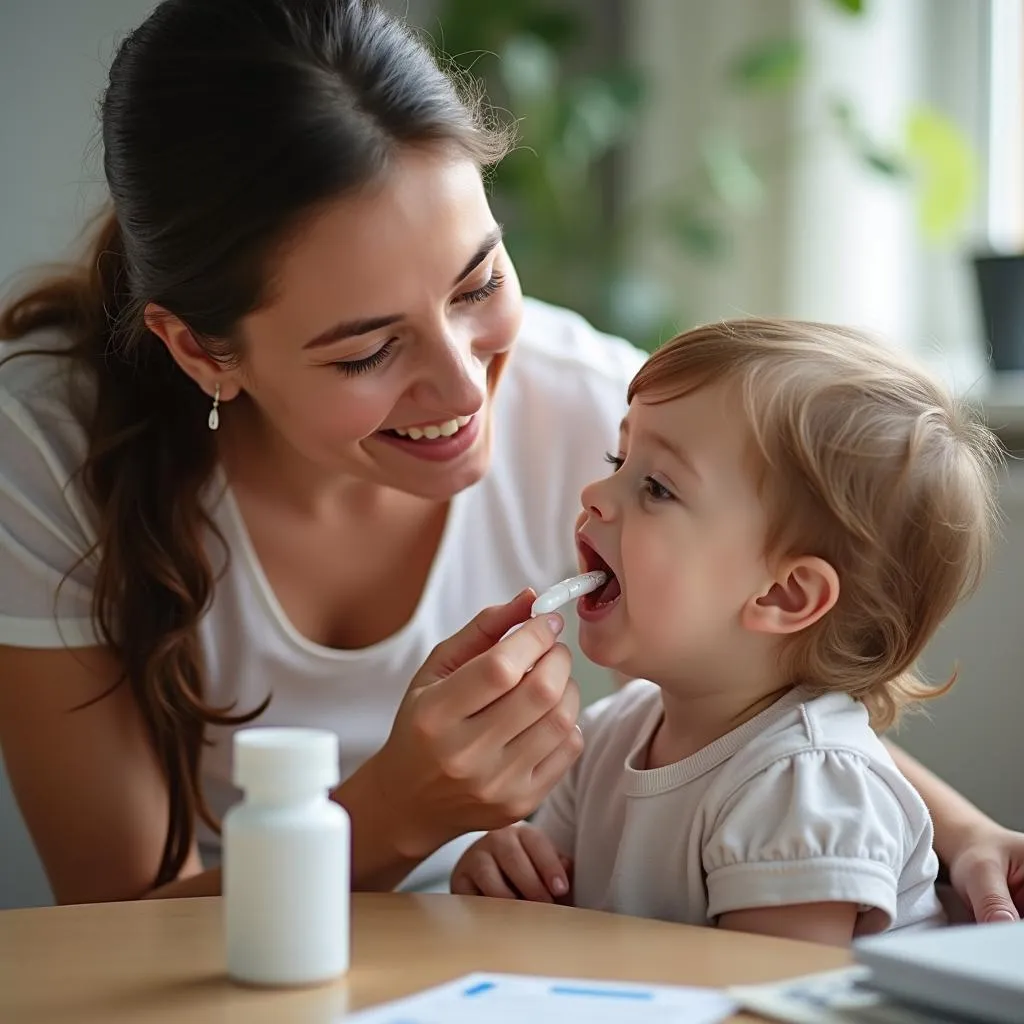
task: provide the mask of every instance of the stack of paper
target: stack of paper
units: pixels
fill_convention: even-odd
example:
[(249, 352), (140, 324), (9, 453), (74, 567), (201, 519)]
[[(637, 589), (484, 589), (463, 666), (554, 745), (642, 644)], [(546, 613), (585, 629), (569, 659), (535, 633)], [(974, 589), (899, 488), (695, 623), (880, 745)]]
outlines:
[(849, 968), (760, 985), (730, 987), (727, 991), (744, 1009), (787, 1024), (936, 1024), (938, 1018), (934, 1012), (926, 1009), (919, 1010), (896, 1002), (863, 984), (871, 973), (866, 967), (857, 966)]
[(344, 1018), (346, 1024), (522, 1024), (564, 1024), (568, 1021), (584, 1021), (595, 1024), (718, 1024), (737, 1010), (734, 1001), (710, 989), (636, 985), (504, 974), (472, 974), (401, 1000)]

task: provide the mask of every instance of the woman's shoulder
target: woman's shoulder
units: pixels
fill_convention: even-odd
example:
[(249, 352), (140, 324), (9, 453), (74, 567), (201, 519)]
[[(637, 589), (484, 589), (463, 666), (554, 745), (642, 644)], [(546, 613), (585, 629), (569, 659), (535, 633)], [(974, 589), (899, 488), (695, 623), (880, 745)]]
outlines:
[(0, 642), (20, 646), (49, 647), (90, 645), (97, 642), (91, 621), (91, 595), (96, 566), (91, 555), (96, 538), (91, 508), (82, 491), (79, 472), (86, 454), (86, 434), (74, 405), (76, 371), (72, 360), (52, 353), (68, 348), (65, 339), (39, 334), (20, 342), (0, 344), (0, 538)]
[(38, 332), (23, 339), (0, 343), (0, 414), (3, 420), (5, 460), (18, 457), (18, 449), (27, 446), (46, 453), (46, 458), (53, 468), (63, 466), (70, 473), (77, 468), (85, 454), (84, 418), (88, 415), (93, 389), (90, 381), (77, 362), (66, 355), (71, 344), (65, 335), (55, 332)]
[(499, 388), (498, 415), (514, 419), (513, 429), (503, 428), (506, 436), (536, 454), (535, 443), (546, 443), (549, 449), (593, 449), (602, 454), (617, 436), (619, 422), (626, 410), (626, 394), (629, 383), (646, 356), (626, 341), (600, 331), (574, 312), (529, 298), (525, 302), (523, 325)]
[(623, 396), (630, 381), (646, 357), (644, 353), (625, 340), (599, 330), (578, 314), (570, 310), (535, 299), (525, 298), (522, 325), (517, 343), (517, 350), (510, 369), (533, 379), (547, 380), (564, 388), (581, 383), (592, 386), (610, 386)]
[(534, 300), (526, 300), (520, 336), (506, 367), (496, 397), (492, 465), (484, 487), (478, 490), (479, 500), (492, 502), (486, 513), (509, 537), (516, 562), (529, 565), (535, 581), (570, 572), (575, 563), (572, 525), (579, 508), (581, 487), (608, 472), (604, 453), (616, 446), (619, 424), (627, 408), (626, 387), (643, 360), (643, 354), (623, 340), (600, 332), (575, 313)]
[(80, 397), (83, 386), (88, 390), (87, 378), (77, 361), (70, 357), (71, 341), (65, 334), (57, 331), (39, 331), (18, 340), (0, 341), (0, 405), (7, 407), (18, 406), (31, 413), (49, 411), (71, 410), (75, 396)]

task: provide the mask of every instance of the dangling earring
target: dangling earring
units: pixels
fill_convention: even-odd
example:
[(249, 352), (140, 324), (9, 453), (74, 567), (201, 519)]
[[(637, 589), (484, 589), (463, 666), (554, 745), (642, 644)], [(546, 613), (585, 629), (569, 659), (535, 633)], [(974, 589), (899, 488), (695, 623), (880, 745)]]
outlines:
[(219, 426), (219, 414), (220, 390), (220, 384), (215, 384), (215, 390), (213, 400), (213, 404), (208, 417), (208, 426), (211, 431), (216, 431)]

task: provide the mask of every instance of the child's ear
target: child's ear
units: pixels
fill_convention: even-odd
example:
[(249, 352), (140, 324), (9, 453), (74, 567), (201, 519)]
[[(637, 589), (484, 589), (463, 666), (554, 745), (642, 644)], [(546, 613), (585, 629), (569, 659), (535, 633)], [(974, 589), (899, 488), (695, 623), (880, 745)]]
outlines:
[(814, 624), (833, 607), (838, 599), (840, 586), (837, 573), (830, 563), (816, 556), (805, 556), (785, 562), (781, 569), (779, 575), (764, 593), (750, 599), (742, 611), (742, 625), (750, 631), (782, 635), (796, 633)]

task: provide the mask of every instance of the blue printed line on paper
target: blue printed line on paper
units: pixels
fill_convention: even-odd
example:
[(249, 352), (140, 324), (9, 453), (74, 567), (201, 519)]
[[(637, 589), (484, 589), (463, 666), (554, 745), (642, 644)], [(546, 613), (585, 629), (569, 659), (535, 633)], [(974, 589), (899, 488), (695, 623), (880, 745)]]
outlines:
[(496, 987), (495, 983), (491, 982), (482, 982), (463, 991), (462, 995), (465, 997), (471, 997), (479, 995)]
[(652, 992), (638, 990), (593, 988), (559, 985), (551, 986), (550, 993), (554, 995), (561, 995), (608, 998), (616, 999), (651, 1000), (654, 996)]

